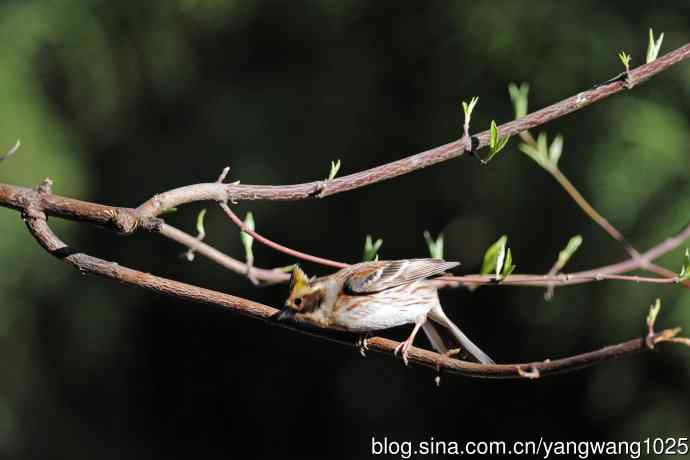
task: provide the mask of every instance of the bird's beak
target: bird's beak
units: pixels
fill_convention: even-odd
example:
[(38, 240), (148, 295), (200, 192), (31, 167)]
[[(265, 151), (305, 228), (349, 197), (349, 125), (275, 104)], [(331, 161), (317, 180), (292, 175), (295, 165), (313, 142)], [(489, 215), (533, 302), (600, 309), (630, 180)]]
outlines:
[(286, 308), (284, 309), (280, 311), (271, 318), (278, 322), (282, 322), (293, 318), (293, 312)]

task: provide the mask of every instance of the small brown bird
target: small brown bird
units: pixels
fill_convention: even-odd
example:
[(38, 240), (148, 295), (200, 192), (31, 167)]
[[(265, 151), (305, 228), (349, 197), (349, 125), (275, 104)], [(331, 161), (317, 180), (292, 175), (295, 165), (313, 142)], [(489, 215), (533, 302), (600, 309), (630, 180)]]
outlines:
[(423, 329), (434, 348), (442, 354), (459, 347), (480, 362), (486, 364), (494, 364), (492, 360), (466, 337), (462, 332), (444, 313), (438, 297), (438, 285), (431, 278), (459, 265), (459, 262), (448, 262), (437, 259), (405, 259), (405, 260), (365, 262), (346, 267), (331, 275), (311, 279), (297, 266), (293, 271), (289, 295), (279, 319), (291, 316), (298, 320), (305, 320), (323, 327), (358, 333), (364, 333), (414, 323), (414, 327), (409, 337), (396, 348), (395, 353), (400, 353), (406, 365), (408, 352), (419, 329)]

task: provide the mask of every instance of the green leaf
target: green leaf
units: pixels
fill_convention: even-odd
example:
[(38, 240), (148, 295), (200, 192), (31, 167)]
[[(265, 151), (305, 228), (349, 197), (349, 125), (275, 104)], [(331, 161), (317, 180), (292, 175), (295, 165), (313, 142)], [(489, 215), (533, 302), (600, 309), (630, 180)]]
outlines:
[(505, 260), (501, 273), (501, 279), (505, 279), (508, 276), (514, 271), (516, 267), (512, 262), (512, 254), (510, 249), (508, 247), (506, 254)]
[(513, 104), (516, 119), (523, 117), (527, 114), (528, 109), (528, 105), (529, 83), (522, 83), (519, 87), (514, 83), (510, 83), (508, 87), (509, 92), (511, 100)]
[(462, 105), (464, 113), (465, 124), (469, 124), (471, 117), (473, 111), (478, 102), (478, 97), (474, 97), (470, 100), (469, 105), (466, 101), (462, 101)]
[(196, 225), (197, 233), (202, 240), (206, 233), (205, 231), (204, 220), (207, 211), (204, 207), (199, 213), (197, 217)]
[(167, 208), (163, 209), (160, 213), (161, 215), (170, 214), (177, 212), (178, 209), (175, 207), (171, 207), (173, 208)]
[(497, 146), (497, 151), (496, 153), (500, 152), (507, 144), (510, 138), (509, 136), (503, 136), (505, 137), (499, 138), (499, 142)]
[(520, 143), (518, 147), (520, 151), (524, 153), (528, 156), (533, 160), (542, 166), (542, 159), (539, 150), (535, 146), (525, 143)]
[(540, 150), (539, 144), (537, 146), (525, 143), (521, 143), (518, 148), (543, 168), (548, 168), (549, 164), (547, 152)]
[(435, 240), (431, 236), (430, 232), (426, 231), (423, 234), (425, 240), (431, 257), (437, 259), (444, 259), (444, 238), (442, 233), (439, 234)]
[(493, 273), (500, 274), (504, 258), (505, 258), (505, 252), (507, 240), (507, 236), (505, 235), (501, 237), (486, 250), (480, 272), (482, 275)]
[(482, 163), (487, 163), (493, 159), (507, 144), (509, 140), (509, 136), (500, 137), (499, 135), (498, 128), (495, 121), (492, 120), (490, 128), (490, 137), (489, 141), (490, 153), (486, 159), (482, 160)]
[(329, 174), (326, 180), (333, 180), (336, 176), (341, 166), (341, 161), (342, 160), (338, 159), (335, 161), (331, 161), (331, 165), (330, 169)]
[(619, 58), (625, 67), (626, 68), (626, 72), (629, 72), (629, 68), (631, 60), (631, 56), (622, 50), (618, 55)]
[(561, 156), (564, 142), (563, 136), (559, 134), (554, 139), (551, 144), (549, 148), (548, 155), (550, 161), (553, 166), (556, 167)]
[(548, 137), (546, 133), (544, 132), (540, 132), (537, 139), (537, 147), (540, 153), (545, 159), (548, 158)]
[(497, 145), (498, 141), (498, 129), (496, 124), (494, 120), (491, 121), (490, 130), (490, 140), (489, 144), (492, 149)]
[(499, 245), (496, 256), (496, 260), (494, 269), (495, 269), (496, 278), (500, 278), (506, 256), (506, 240), (504, 240), (502, 245)]
[(480, 274), (485, 275), (495, 271), (498, 253), (505, 250), (505, 244), (507, 240), (507, 236), (502, 236), (499, 240), (492, 244), (485, 252), (482, 264), (480, 271)]
[[(253, 244), (254, 238), (250, 235), (243, 231), (240, 234), (241, 243), (244, 247), (246, 259), (248, 263), (252, 263), (254, 258), (252, 246)], [(245, 225), (248, 229), (253, 231), (255, 228), (255, 223), (252, 212), (247, 212), (244, 222)]]
[[(206, 213), (206, 209), (202, 209), (197, 215), (196, 226), (197, 233), (196, 240), (203, 241), (206, 236), (204, 220)], [(194, 261), (195, 257), (195, 251), (190, 247), (187, 252), (183, 254), (189, 262)]]
[(577, 235), (570, 238), (565, 248), (559, 252), (558, 258), (554, 266), (553, 273), (559, 273), (569, 260), (578, 249), (583, 241), (581, 235)]
[(647, 52), (646, 57), (646, 63), (654, 62), (658, 56), (664, 37), (664, 33), (661, 33), (658, 39), (655, 42), (653, 31), (651, 27), (649, 30), (649, 39)]
[(679, 276), (680, 281), (686, 281), (690, 279), (690, 249), (686, 248), (683, 260), (683, 264)]
[(650, 329), (654, 326), (655, 322), (661, 307), (661, 303), (660, 299), (657, 298), (655, 303), (650, 306), (649, 312), (646, 320), (647, 324)]
[(504, 235), (490, 246), (485, 253), (480, 273), (484, 275), (492, 273), (496, 275), (496, 279), (500, 280), (504, 279), (514, 271), (516, 267), (513, 263), (512, 251), (507, 246), (507, 236)]
[(549, 147), (548, 142), (548, 137), (545, 132), (541, 132), (538, 136), (535, 144), (521, 143), (518, 148), (543, 168), (549, 170), (557, 169), (557, 165), (562, 153), (563, 145), (563, 138), (561, 135), (557, 135)]
[(374, 242), (372, 239), (371, 235), (367, 235), (365, 241), (363, 253), (363, 261), (367, 261), (378, 260), (378, 252), (383, 243), (383, 239), (378, 239)]

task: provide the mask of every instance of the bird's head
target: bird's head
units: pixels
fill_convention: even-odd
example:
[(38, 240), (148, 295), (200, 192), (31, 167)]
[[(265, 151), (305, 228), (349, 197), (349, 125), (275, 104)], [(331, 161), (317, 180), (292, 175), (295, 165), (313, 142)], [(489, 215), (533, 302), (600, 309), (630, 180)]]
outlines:
[(312, 311), (319, 306), (322, 297), (322, 293), (320, 288), (314, 284), (299, 266), (295, 265), (292, 273), (290, 285), (290, 293), (285, 303), (285, 307), (295, 312), (299, 312), (306, 313)]

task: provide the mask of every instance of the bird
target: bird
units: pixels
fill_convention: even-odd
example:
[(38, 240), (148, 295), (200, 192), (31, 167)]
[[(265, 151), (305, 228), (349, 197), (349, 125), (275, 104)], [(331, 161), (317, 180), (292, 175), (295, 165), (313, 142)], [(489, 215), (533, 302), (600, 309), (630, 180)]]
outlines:
[(277, 320), (293, 319), (314, 324), (321, 327), (361, 334), (382, 330), (407, 324), (414, 324), (410, 336), (396, 347), (394, 354), (400, 355), (404, 363), (408, 365), (408, 352), (420, 328), (424, 331), (434, 349), (439, 353), (448, 354), (459, 347), (481, 364), (494, 364), (493, 360), (471, 341), (444, 313), (438, 294), (439, 284), (432, 279), (459, 265), (461, 263), (430, 258), (421, 259), (383, 260), (364, 262), (348, 266), (327, 276), (309, 278), (299, 266), (295, 265), (291, 275), (289, 295), (282, 310), (277, 316)]

